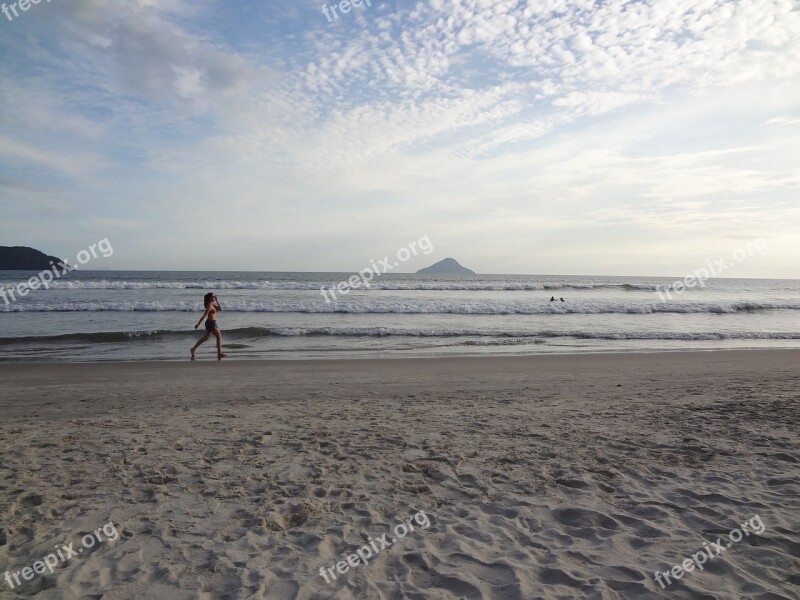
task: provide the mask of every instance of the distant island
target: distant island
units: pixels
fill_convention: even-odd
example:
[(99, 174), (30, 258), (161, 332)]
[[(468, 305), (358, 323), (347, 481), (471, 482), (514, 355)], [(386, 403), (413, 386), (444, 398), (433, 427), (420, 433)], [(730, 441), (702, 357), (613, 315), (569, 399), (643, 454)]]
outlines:
[(446, 258), (428, 267), (418, 270), (416, 274), (431, 274), (454, 275), (462, 274), (467, 275), (475, 274), (475, 272), (462, 266), (454, 258)]
[(63, 263), (62, 259), (53, 256), (49, 256), (35, 249), (21, 246), (0, 246), (0, 270), (17, 270), (34, 271), (47, 270), (51, 268), (51, 263), (56, 264)]

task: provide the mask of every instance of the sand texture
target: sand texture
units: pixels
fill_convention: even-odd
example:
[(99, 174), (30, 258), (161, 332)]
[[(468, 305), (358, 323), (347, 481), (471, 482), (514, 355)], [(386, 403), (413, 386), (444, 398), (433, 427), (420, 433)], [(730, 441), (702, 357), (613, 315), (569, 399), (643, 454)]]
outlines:
[[(59, 544), (74, 542), (111, 521), (119, 534), (15, 588), (0, 579), (0, 598), (313, 599), (604, 599), (629, 598), (797, 600), (800, 596), (800, 351), (766, 351), (351, 361), (145, 363), (58, 365), (0, 365), (0, 568), (0, 574), (28, 567)], [(757, 514), (765, 526), (662, 590), (653, 573), (669, 569)], [(373, 557), (327, 584), (319, 572), (384, 533), (419, 510), (430, 520)]]

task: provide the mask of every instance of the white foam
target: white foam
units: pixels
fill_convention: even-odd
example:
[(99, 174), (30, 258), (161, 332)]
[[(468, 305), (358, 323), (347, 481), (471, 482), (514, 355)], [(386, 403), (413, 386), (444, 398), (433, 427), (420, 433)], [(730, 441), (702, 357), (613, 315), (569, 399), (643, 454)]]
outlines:
[[(56, 280), (49, 284), (50, 289), (63, 290), (135, 290), (158, 289), (243, 290), (318, 290), (322, 287), (331, 288), (339, 281), (315, 282), (270, 281), (190, 281), (186, 282), (120, 281)], [(461, 282), (445, 281), (379, 281), (375, 279), (370, 284), (370, 290), (405, 291), (535, 291), (569, 289), (581, 290), (610, 289), (637, 291), (655, 291), (667, 287), (652, 284), (608, 283), (542, 283), (474, 281)], [(10, 288), (17, 284), (6, 284), (6, 289)]]
[[(667, 302), (607, 302), (599, 301), (585, 302), (553, 303), (546, 301), (501, 301), (481, 300), (457, 302), (449, 299), (409, 300), (390, 298), (362, 297), (357, 300), (350, 299), (327, 304), (321, 297), (313, 297), (303, 301), (226, 301), (224, 307), (227, 312), (383, 314), (460, 314), (464, 315), (613, 314), (695, 313), (726, 314), (745, 312), (783, 310), (800, 310), (800, 301), (776, 302)], [(19, 302), (0, 307), (1, 312), (190, 312), (203, 310), (202, 302), (173, 300), (133, 301), (115, 301)]]

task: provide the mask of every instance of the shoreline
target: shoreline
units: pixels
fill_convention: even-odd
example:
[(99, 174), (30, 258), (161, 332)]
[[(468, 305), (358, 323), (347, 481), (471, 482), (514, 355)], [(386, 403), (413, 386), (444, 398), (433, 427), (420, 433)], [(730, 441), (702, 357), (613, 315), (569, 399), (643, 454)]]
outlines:
[(26, 365), (51, 368), (60, 365), (166, 365), (177, 365), (187, 363), (246, 364), (261, 363), (298, 363), (362, 362), (379, 361), (383, 362), (400, 361), (433, 361), (466, 360), (471, 361), (487, 359), (502, 360), (522, 360), (548, 357), (552, 359), (599, 356), (636, 356), (696, 354), (703, 355), (713, 354), (783, 352), (800, 353), (800, 348), (790, 347), (745, 347), (741, 348), (719, 348), (697, 349), (687, 348), (665, 349), (647, 349), (613, 350), (608, 349), (546, 352), (516, 353), (453, 354), (433, 353), (425, 356), (413, 355), (390, 354), (364, 357), (330, 357), (322, 356), (310, 358), (236, 358), (229, 356), (220, 362), (210, 354), (204, 357), (199, 356), (194, 362), (188, 357), (183, 358), (153, 359), (148, 358), (132, 359), (41, 361), (17, 360), (12, 359), (0, 360), (0, 372), (7, 368), (14, 368)]

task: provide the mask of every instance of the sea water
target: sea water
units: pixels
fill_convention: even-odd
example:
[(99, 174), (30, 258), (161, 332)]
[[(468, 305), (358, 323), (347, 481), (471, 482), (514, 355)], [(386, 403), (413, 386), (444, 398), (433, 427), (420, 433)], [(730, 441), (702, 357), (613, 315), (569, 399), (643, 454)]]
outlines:
[[(0, 361), (81, 361), (163, 359), (188, 360), (190, 347), (205, 331), (193, 329), (203, 310), (203, 294), (215, 292), (224, 308), (218, 317), (226, 353), (233, 359), (375, 357), (568, 352), (800, 347), (800, 280), (712, 279), (666, 298), (656, 292), (673, 284), (675, 278), (506, 275), (443, 276), (387, 273), (372, 281), (369, 289), (354, 289), (329, 304), (319, 292), (349, 278), (352, 273), (180, 272), (75, 271), (50, 285), (7, 304), (0, 299)], [(0, 270), (0, 286), (8, 288), (36, 274)], [(198, 351), (198, 358), (215, 358), (213, 338)]]

